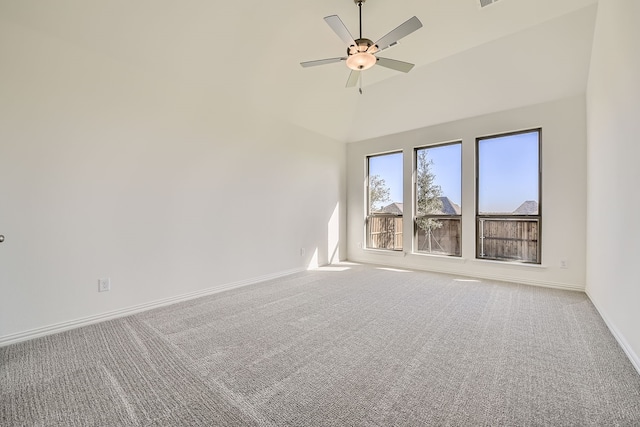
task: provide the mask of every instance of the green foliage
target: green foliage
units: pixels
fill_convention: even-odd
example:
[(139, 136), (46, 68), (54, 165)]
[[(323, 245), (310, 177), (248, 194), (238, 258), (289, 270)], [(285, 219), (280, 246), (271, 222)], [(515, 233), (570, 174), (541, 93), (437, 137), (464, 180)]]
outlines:
[(369, 212), (374, 212), (383, 208), (382, 203), (390, 201), (390, 189), (386, 184), (385, 180), (378, 175), (373, 175), (369, 177)]
[[(417, 215), (431, 215), (441, 213), (443, 208), (441, 199), (442, 193), (441, 187), (435, 184), (436, 177), (431, 168), (434, 160), (428, 159), (428, 150), (419, 150), (417, 160), (416, 194), (417, 208)], [(429, 218), (418, 218), (417, 223), (418, 227), (428, 232), (434, 229), (442, 227), (442, 222)]]

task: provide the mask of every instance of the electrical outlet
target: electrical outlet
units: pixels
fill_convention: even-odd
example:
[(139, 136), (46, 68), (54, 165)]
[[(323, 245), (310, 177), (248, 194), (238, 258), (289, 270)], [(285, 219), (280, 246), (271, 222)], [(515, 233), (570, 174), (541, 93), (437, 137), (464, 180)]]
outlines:
[(102, 279), (98, 279), (98, 290), (99, 292), (103, 292), (110, 291), (110, 279), (108, 278), (100, 278)]
[(300, 256), (305, 256), (306, 251), (305, 248), (300, 248)]
[(566, 259), (561, 259), (560, 262), (560, 268), (563, 269), (567, 269), (568, 267), (568, 260)]

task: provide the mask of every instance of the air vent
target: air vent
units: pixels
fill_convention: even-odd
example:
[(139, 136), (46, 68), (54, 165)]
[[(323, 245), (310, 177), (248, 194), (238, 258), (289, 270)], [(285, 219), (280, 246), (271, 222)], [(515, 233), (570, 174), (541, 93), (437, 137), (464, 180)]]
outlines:
[(500, 0), (478, 0), (479, 2), (480, 7), (483, 8), (491, 5), (499, 1)]

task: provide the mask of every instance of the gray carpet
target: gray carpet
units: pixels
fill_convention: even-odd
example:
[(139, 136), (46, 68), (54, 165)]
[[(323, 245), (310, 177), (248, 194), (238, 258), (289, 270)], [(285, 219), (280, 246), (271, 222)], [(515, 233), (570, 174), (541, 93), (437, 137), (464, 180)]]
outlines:
[(343, 271), (324, 270), (310, 271), (11, 346), (0, 348), (0, 425), (5, 426), (281, 426), (411, 426), (434, 425), (461, 426), (640, 426), (640, 378), (584, 294), (519, 285), (466, 279), (423, 272), (403, 272), (354, 265)]

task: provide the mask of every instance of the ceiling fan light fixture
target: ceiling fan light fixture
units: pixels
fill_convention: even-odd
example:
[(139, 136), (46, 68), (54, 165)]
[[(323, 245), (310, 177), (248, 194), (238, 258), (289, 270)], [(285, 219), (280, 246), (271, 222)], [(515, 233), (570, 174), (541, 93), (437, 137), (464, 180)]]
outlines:
[(349, 68), (353, 70), (360, 71), (366, 70), (372, 67), (376, 64), (377, 58), (373, 54), (365, 52), (361, 52), (350, 55), (347, 59), (346, 64)]
[(345, 64), (352, 70), (361, 71), (366, 70), (372, 67), (376, 64), (377, 60), (373, 54), (378, 50), (376, 45), (371, 40), (364, 38), (355, 39), (355, 45), (351, 45), (347, 51), (348, 57)]

